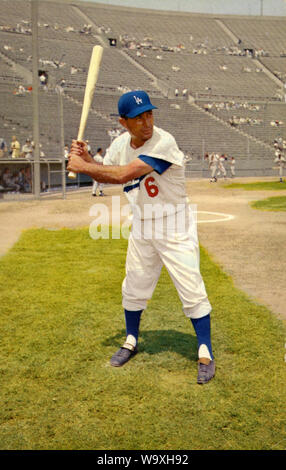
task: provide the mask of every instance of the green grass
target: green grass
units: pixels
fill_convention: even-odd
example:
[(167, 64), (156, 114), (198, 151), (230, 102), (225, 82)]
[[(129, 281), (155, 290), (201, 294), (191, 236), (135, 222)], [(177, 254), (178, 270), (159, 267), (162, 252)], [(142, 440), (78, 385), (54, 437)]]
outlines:
[(139, 354), (122, 368), (111, 368), (109, 358), (122, 343), (125, 333), (121, 296), (127, 240), (91, 240), (87, 229), (50, 231), (42, 229), (25, 231), (20, 240), (0, 262), (1, 299), (0, 330), (1, 339), (0, 358), (0, 449), (61, 449), (134, 450), (267, 449), (284, 450), (286, 446), (286, 365), (284, 361), (286, 330), (285, 325), (263, 306), (252, 301), (242, 292), (235, 288), (231, 279), (210, 258), (205, 250), (201, 249), (201, 269), (213, 308), (212, 317), (213, 347), (217, 363), (216, 377), (208, 385), (196, 385), (196, 339), (191, 323), (182, 313), (180, 301), (167, 273), (163, 271), (154, 295), (142, 317)]
[(286, 182), (284, 179), (282, 183), (278, 181), (263, 182), (245, 183), (235, 183), (224, 185), (225, 188), (234, 189), (241, 189), (253, 191), (256, 190), (286, 190)]
[(282, 196), (278, 197), (272, 197), (262, 200), (252, 201), (251, 203), (251, 207), (262, 210), (269, 211), (286, 211), (286, 196)]

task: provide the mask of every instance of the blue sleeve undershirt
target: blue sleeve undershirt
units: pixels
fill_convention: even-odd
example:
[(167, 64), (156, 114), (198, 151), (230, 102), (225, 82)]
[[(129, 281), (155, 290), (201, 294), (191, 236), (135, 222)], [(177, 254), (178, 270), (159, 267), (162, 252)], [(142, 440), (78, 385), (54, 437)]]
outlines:
[(162, 174), (173, 164), (167, 161), (152, 157), (144, 155), (139, 155), (138, 158), (142, 160), (145, 163), (153, 167), (153, 168), (157, 173), (161, 175)]

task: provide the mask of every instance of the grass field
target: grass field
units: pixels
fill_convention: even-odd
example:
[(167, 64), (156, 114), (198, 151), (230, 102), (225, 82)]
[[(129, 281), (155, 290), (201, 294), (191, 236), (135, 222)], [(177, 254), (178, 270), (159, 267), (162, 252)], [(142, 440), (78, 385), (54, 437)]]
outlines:
[(0, 260), (1, 298), (0, 330), (1, 334), (0, 365), (1, 384), (0, 435), (0, 449), (31, 449), (164, 450), (264, 449), (285, 450), (286, 446), (286, 365), (284, 361), (286, 326), (264, 307), (251, 300), (234, 286), (232, 280), (210, 258), (205, 250), (201, 248), (201, 269), (213, 308), (212, 317), (213, 348), (217, 364), (216, 377), (206, 386), (197, 385), (196, 338), (190, 321), (183, 315), (176, 291), (167, 273), (163, 271), (154, 295), (142, 317), (139, 354), (122, 368), (111, 368), (109, 358), (122, 343), (125, 334), (121, 297), (121, 284), (125, 270), (126, 240), (91, 240), (87, 229), (50, 231), (37, 229), (26, 231), (10, 252)]
[(286, 211), (286, 196), (280, 196), (275, 197), (271, 197), (263, 200), (253, 201), (251, 203), (251, 207), (262, 210), (271, 211)]
[(286, 182), (284, 179), (282, 183), (278, 181), (261, 182), (243, 183), (233, 183), (224, 185), (224, 188), (237, 189), (242, 189), (252, 191), (263, 190), (286, 190)]

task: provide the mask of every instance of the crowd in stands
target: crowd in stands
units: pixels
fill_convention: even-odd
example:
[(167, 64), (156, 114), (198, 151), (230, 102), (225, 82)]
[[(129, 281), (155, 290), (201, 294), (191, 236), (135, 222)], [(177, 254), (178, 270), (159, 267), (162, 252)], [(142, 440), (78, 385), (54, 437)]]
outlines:
[[(263, 79), (258, 73), (263, 72), (263, 68), (257, 66), (257, 61), (244, 60), (227, 58), (226, 56), (232, 56), (261, 59), (272, 56), (267, 47), (263, 48), (245, 48), (241, 40), (236, 44), (228, 45), (231, 41), (227, 36), (221, 37), (217, 34), (217, 41), (210, 36), (210, 41), (201, 31), (197, 33), (191, 30), (193, 35), (184, 31), (177, 41), (171, 29), (169, 38), (165, 26), (165, 31), (157, 36), (156, 31), (150, 29), (149, 36), (134, 37), (132, 33), (120, 35), (118, 40), (118, 33), (113, 33), (118, 42), (123, 49), (134, 51), (130, 56), (135, 55), (139, 58), (146, 58), (150, 56), (160, 61), (166, 60), (167, 64), (172, 71), (170, 77), (169, 90), (174, 90), (174, 96), (182, 99), (176, 100), (172, 99), (167, 106), (173, 109), (184, 109), (185, 103), (182, 98), (191, 98), (192, 93), (186, 87), (192, 87), (191, 83), (184, 81), (179, 77), (183, 75), (185, 56), (190, 55), (216, 55), (214, 66), (215, 74), (218, 69), (224, 72), (230, 72), (232, 62), (238, 63), (236, 72), (248, 74), (252, 73), (256, 75), (242, 75), (244, 82)], [(64, 24), (58, 24), (52, 20), (47, 22), (40, 21), (38, 25), (41, 38), (65, 39), (66, 43), (80, 41), (80, 37), (87, 36), (82, 42), (92, 42), (88, 37), (99, 39), (97, 34), (111, 35), (113, 30), (108, 26), (88, 23), (84, 24), (82, 20), (78, 20), (78, 25), (67, 18)], [(263, 105), (231, 100), (220, 102), (212, 102), (201, 105), (205, 110), (218, 112), (225, 111), (230, 111), (225, 119), (233, 126), (245, 125), (254, 126), (263, 124), (263, 120), (252, 116), (252, 112), (260, 112), (257, 116), (263, 115)], [(68, 59), (75, 56), (66, 52), (65, 61), (63, 59), (64, 55), (58, 60), (47, 60), (52, 58), (48, 52), (44, 53), (42, 48), (42, 58), (39, 58), (39, 68), (44, 69), (50, 68), (58, 70), (57, 79), (58, 87), (65, 88), (69, 83), (68, 71), (71, 77), (71, 83), (75, 84), (81, 79), (80, 75), (87, 70), (78, 66), (76, 58)], [(33, 160), (34, 144), (29, 137), (22, 145), (14, 135), (9, 146), (3, 139), (0, 139), (0, 158)], [(2, 34), (6, 43), (0, 49), (9, 56), (19, 57), (19, 52), (25, 54), (25, 41), (30, 42), (29, 38), (20, 37), (13, 45), (13, 36), (17, 38), (16, 34)], [(233, 157), (214, 153), (207, 156), (217, 159), (216, 177), (221, 175), (226, 176), (225, 162), (229, 168), (231, 176), (235, 176), (235, 161)], [(24, 20), (15, 20), (16, 26), (5, 25), (0, 26), (0, 32), (7, 33), (14, 33), (26, 35), (31, 35), (31, 22)], [(5, 185), (9, 179), (11, 185), (18, 185), (21, 189), (16, 186), (16, 190), (23, 191), (23, 185), (18, 181), (20, 176), (6, 171), (4, 175)], [(110, 125), (105, 123), (104, 129), (111, 141), (122, 132), (114, 123), (114, 128), (106, 128)], [(17, 85), (13, 93), (18, 96), (25, 96), (33, 90), (29, 86)], [(277, 59), (273, 73), (286, 84), (286, 73), (279, 70), (281, 60)], [(286, 150), (286, 141), (278, 137), (273, 144), (275, 152)], [(112, 92), (124, 93), (130, 91), (129, 82), (125, 84), (123, 79), (123, 85), (116, 85), (112, 88)], [(212, 99), (211, 80), (202, 80), (199, 88), (210, 91), (206, 100)], [(213, 99), (226, 99), (236, 95), (240, 93), (219, 93), (214, 91)], [(191, 57), (190, 62), (199, 63), (212, 62), (212, 58)], [(284, 126), (284, 122), (273, 117), (273, 121), (268, 120), (267, 125), (278, 127)], [(41, 90), (48, 90), (47, 76), (39, 76)], [(32, 57), (29, 51), (23, 59), (21, 55), (19, 62), (23, 65), (23, 61), (32, 62)], [(104, 111), (93, 111), (99, 117), (109, 118), (109, 114), (103, 114)], [(222, 80), (228, 79), (228, 73), (217, 73), (218, 78), (223, 76)], [(249, 133), (262, 133), (261, 129), (249, 129)], [(105, 88), (104, 93), (111, 88), (108, 83), (100, 88)], [(204, 124), (209, 120), (209, 116), (203, 115)], [(280, 57), (286, 57), (286, 51), (281, 51)], [(281, 90), (279, 89), (276, 93), (280, 100)], [(133, 29), (136, 35), (140, 35), (139, 30)], [(44, 156), (44, 152), (40, 149), (40, 157)], [(283, 96), (286, 102), (286, 87)], [(242, 99), (252, 94), (245, 93)], [(249, 116), (245, 116), (245, 110), (249, 111)], [(192, 160), (192, 157), (186, 157), (186, 161)], [(241, 62), (248, 64), (242, 68)], [(60, 48), (57, 41), (54, 46)], [(52, 87), (52, 78), (48, 85)], [(213, 144), (211, 148), (220, 148)], [(45, 150), (49, 153), (48, 144)], [(69, 94), (65, 91), (64, 98)], [(6, 38), (11, 36), (11, 42)], [(19, 103), (24, 101), (24, 99), (19, 99)], [(263, 63), (271, 59), (264, 59)], [(230, 129), (230, 133), (237, 134)], [(62, 33), (56, 36), (55, 32)], [(176, 61), (180, 64), (181, 68), (177, 65)], [(66, 147), (65, 154), (69, 151)], [(6, 164), (2, 163), (1, 169)], [(79, 100), (77, 104), (83, 104)], [(19, 132), (12, 129), (11, 132)], [(181, 57), (175, 56), (180, 53)], [(53, 16), (46, 16), (47, 19)], [(120, 83), (120, 76), (117, 83)], [(161, 62), (159, 66), (165, 64)], [(268, 143), (272, 143), (270, 138)], [(46, 17), (42, 15), (41, 19)], [(53, 72), (49, 73), (51, 77)], [(205, 92), (202, 96), (206, 96)]]
[(189, 36), (190, 44), (186, 45), (179, 43), (172, 46), (164, 44), (155, 44), (152, 37), (147, 36), (141, 41), (133, 36), (129, 36), (128, 34), (123, 34), (119, 36), (119, 40), (122, 47), (131, 50), (141, 50), (147, 49), (157, 51), (173, 52), (178, 53), (183, 51), (194, 54), (205, 55), (214, 53), (231, 56), (238, 56), (259, 58), (262, 57), (269, 57), (270, 53), (261, 48), (255, 49), (250, 49), (239, 47), (236, 45), (217, 47), (213, 47), (206, 43), (208, 41), (197, 43), (193, 48), (192, 43), (194, 39), (192, 35)]
[(275, 138), (273, 142), (273, 147), (274, 145), (275, 150), (279, 150), (281, 151), (286, 150), (286, 139), (280, 136), (279, 136)]
[[(230, 125), (234, 127), (242, 124), (243, 126), (244, 124), (251, 125), (259, 125), (264, 123), (263, 119), (258, 119), (247, 117), (241, 117), (234, 115), (229, 119), (229, 121)], [(272, 127), (278, 127), (283, 126), (284, 122), (280, 120), (273, 120), (269, 122)]]
[(13, 94), (17, 96), (25, 96), (27, 94), (31, 93), (32, 89), (32, 87), (30, 86), (25, 86), (20, 84), (17, 88), (14, 89)]
[(0, 176), (0, 188), (1, 192), (4, 191), (15, 192), (17, 193), (22, 192), (24, 193), (31, 192), (32, 188), (31, 167), (21, 168), (20, 170), (12, 172), (10, 168), (5, 167)]
[(258, 125), (263, 124), (264, 121), (262, 119), (258, 119), (249, 117), (241, 117), (234, 115), (229, 119), (229, 122), (231, 126), (235, 127), (239, 125)]
[(0, 31), (7, 32), (23, 34), (31, 34), (31, 27), (30, 22), (26, 20), (22, 20), (21, 22), (16, 24), (16, 26), (6, 25), (0, 25)]
[[(7, 159), (23, 159), (32, 160), (33, 158), (34, 147), (34, 142), (29, 138), (27, 138), (22, 146), (21, 145), (17, 137), (13, 134), (10, 145), (9, 147), (4, 139), (5, 138), (0, 138), (0, 158)], [(42, 149), (42, 144), (39, 144), (40, 150), (40, 157), (45, 157), (44, 151)]]
[[(85, 24), (81, 27), (77, 29), (70, 25), (66, 26), (60, 25), (56, 23), (54, 24), (44, 23), (38, 22), (38, 28), (48, 29), (70, 33), (77, 33), (87, 35), (93, 35), (92, 30), (92, 24)], [(7, 25), (0, 25), (0, 31), (7, 32), (22, 34), (26, 34), (31, 35), (32, 33), (31, 25), (30, 21), (23, 20), (15, 26)], [(105, 28), (99, 30), (101, 31), (108, 32)]]
[(253, 111), (259, 111), (261, 107), (257, 104), (250, 103), (246, 101), (242, 102), (232, 101), (234, 100), (228, 100), (230, 101), (222, 102), (211, 102), (204, 104), (204, 109), (207, 111), (211, 109), (214, 109), (218, 111), (223, 110), (243, 109), (247, 109)]

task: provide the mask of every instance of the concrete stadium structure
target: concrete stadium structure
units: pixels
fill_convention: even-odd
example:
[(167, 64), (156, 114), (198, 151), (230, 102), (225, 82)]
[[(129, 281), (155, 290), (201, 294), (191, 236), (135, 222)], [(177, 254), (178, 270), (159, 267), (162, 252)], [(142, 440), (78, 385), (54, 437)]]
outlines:
[[(39, 69), (48, 75), (46, 87), (39, 85), (40, 131), (42, 180), (51, 187), (61, 183), (62, 139), (68, 146), (77, 133), (88, 66), (93, 45), (100, 44), (105, 48), (95, 96), (85, 135), (94, 152), (98, 146), (106, 149), (112, 138), (112, 132), (118, 129), (117, 102), (123, 90), (135, 89), (147, 89), (157, 107), (156, 124), (173, 133), (181, 149), (191, 158), (186, 168), (189, 177), (207, 176), (209, 172), (203, 157), (206, 152), (215, 152), (235, 157), (237, 176), (274, 176), (273, 163), (275, 152), (274, 142), (279, 140), (282, 151), (286, 151), (286, 31), (284, 17), (238, 16), (157, 11), (81, 2), (40, 1), (39, 6), (38, 33)], [(33, 139), (33, 105), (31, 88), (33, 84), (32, 62), (31, 3), (27, 0), (2, 0), (2, 13), (0, 23), (0, 98), (1, 102), (0, 121), (0, 135), (9, 146), (12, 135), (16, 135), (22, 145), (27, 137)], [(60, 115), (59, 87), (63, 78), (65, 82), (61, 96), (64, 116)], [(9, 161), (8, 154), (5, 162), (1, 158), (0, 172)], [(26, 89), (22, 94), (17, 93), (20, 84)], [(47, 162), (54, 166), (56, 173), (52, 173)], [(233, 126), (233, 117), (240, 118)]]

